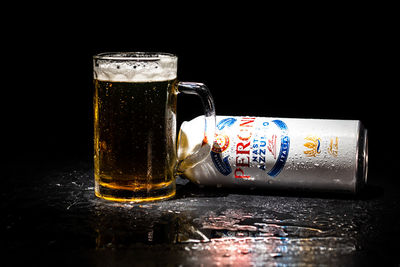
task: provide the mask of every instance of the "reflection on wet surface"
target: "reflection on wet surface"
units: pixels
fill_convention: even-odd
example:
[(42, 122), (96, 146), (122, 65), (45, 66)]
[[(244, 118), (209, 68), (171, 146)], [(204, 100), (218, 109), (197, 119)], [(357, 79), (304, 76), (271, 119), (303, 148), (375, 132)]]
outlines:
[[(312, 221), (305, 216), (295, 212), (288, 214), (276, 209), (261, 209), (253, 205), (243, 208), (210, 204), (214, 198), (204, 198), (200, 200), (195, 197), (161, 203), (135, 206), (127, 204), (109, 204), (102, 201), (94, 200), (97, 219), (96, 230), (96, 250), (103, 250), (121, 248), (153, 247), (162, 244), (164, 248), (178, 252), (187, 256), (186, 261), (194, 263), (200, 261), (206, 264), (226, 265), (249, 264), (306, 262), (310, 263), (324, 259), (331, 261), (343, 255), (351, 255), (357, 248), (357, 231), (352, 229), (361, 227), (350, 218), (349, 225), (345, 226), (341, 218), (342, 223), (336, 224), (340, 216), (350, 216), (346, 214), (338, 214), (327, 217), (320, 213), (313, 210), (306, 210), (307, 213), (316, 213)], [(208, 202), (207, 209), (203, 205), (199, 206), (203, 201)], [(290, 200), (286, 205), (295, 205)], [(114, 214), (109, 218), (110, 213)]]
[[(30, 248), (60, 251), (86, 251), (85, 260), (103, 265), (118, 263), (127, 264), (134, 262), (145, 265), (155, 261), (160, 265), (164, 264), (190, 266), (230, 266), (295, 265), (312, 263), (335, 265), (348, 264), (352, 265), (366, 263), (365, 256), (370, 250), (370, 244), (380, 233), (376, 221), (376, 213), (383, 204), (377, 199), (367, 200), (286, 196), (271, 196), (259, 194), (244, 194), (215, 191), (200, 190), (180, 179), (178, 186), (178, 196), (174, 199), (162, 202), (142, 204), (125, 204), (109, 202), (95, 197), (93, 191), (93, 176), (90, 170), (72, 170), (45, 176), (30, 185), (31, 195), (22, 194), (23, 191), (7, 195), (14, 204), (6, 209), (8, 213), (2, 222), (6, 244), (9, 249), (23, 249)], [(32, 227), (27, 227), (28, 223), (33, 221)]]

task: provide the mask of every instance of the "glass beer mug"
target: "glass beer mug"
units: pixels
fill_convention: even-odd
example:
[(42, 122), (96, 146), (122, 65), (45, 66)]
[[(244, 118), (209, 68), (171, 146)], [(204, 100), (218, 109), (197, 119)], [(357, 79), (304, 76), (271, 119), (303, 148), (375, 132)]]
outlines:
[[(160, 200), (169, 198), (175, 195), (175, 176), (189, 167), (193, 167), (207, 157), (211, 150), (215, 132), (215, 111), (212, 97), (206, 86), (200, 83), (184, 82), (177, 81), (177, 58), (174, 54), (162, 53), (130, 52), (118, 52), (114, 53), (102, 53), (94, 56), (94, 151), (95, 195), (106, 200), (138, 202)], [(204, 108), (205, 118), (204, 141), (192, 154), (178, 162), (176, 155), (176, 105), (178, 93), (193, 94), (197, 95), (201, 98)]]

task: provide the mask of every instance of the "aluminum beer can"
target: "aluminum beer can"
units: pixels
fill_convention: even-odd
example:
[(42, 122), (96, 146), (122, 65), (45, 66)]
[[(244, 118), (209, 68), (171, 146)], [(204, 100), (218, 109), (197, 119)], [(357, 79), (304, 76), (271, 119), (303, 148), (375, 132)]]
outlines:
[[(185, 171), (183, 175), (196, 184), (207, 186), (305, 190), (356, 193), (365, 185), (367, 180), (368, 148), (367, 131), (359, 120), (296, 119), (292, 118), (280, 118), (237, 116), (217, 116), (216, 121), (217, 128), (214, 142), (209, 157), (202, 162)], [(178, 158), (184, 158), (204, 143), (204, 121), (202, 117), (198, 117), (190, 121), (183, 123), (180, 130), (178, 144)]]

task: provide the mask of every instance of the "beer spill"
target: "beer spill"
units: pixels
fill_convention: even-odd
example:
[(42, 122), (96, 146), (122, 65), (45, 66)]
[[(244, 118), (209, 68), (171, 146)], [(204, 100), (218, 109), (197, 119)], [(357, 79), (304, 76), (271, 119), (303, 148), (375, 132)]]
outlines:
[[(89, 248), (102, 253), (109, 250), (122, 249), (128, 253), (132, 251), (146, 251), (150, 249), (163, 248), (158, 253), (174, 253), (176, 260), (184, 258), (188, 266), (200, 259), (205, 260), (204, 265), (256, 265), (300, 262), (313, 263), (316, 259), (320, 263), (332, 258), (338, 261), (344, 257), (351, 257), (369, 245), (370, 240), (364, 237), (376, 235), (376, 229), (369, 227), (371, 221), (379, 219), (371, 216), (368, 211), (371, 201), (348, 199), (287, 196), (269, 196), (265, 194), (247, 192), (237, 193), (225, 190), (212, 190), (200, 189), (180, 177), (177, 182), (178, 193), (176, 198), (163, 202), (138, 204), (110, 202), (96, 198), (93, 194), (92, 168), (84, 165), (85, 170), (73, 169), (67, 170), (63, 173), (51, 174), (43, 178), (51, 183), (44, 183), (38, 180), (37, 185), (32, 187), (33, 192), (49, 192), (34, 202), (28, 204), (38, 209), (41, 205), (46, 211), (50, 208), (53, 212), (42, 219), (51, 231), (63, 233), (59, 235), (48, 234), (44, 236), (52, 246), (70, 246), (76, 248)], [(88, 241), (68, 244), (62, 238), (69, 235), (71, 231), (80, 233), (80, 239)], [(20, 229), (10, 223), (7, 231), (28, 231)], [(22, 215), (17, 213), (6, 218), (6, 222)], [(52, 217), (55, 212), (60, 217)], [(360, 238), (362, 231), (364, 238)]]

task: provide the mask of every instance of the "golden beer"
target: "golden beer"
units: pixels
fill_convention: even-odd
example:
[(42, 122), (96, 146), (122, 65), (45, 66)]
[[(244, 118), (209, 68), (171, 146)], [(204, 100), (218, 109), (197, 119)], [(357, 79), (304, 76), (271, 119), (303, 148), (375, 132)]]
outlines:
[(148, 200), (171, 196), (175, 191), (173, 183), (173, 167), (176, 159), (169, 156), (175, 149), (174, 144), (175, 137), (170, 134), (176, 130), (172, 119), (167, 117), (176, 113), (176, 95), (174, 91), (174, 80), (155, 82), (116, 82), (95, 80), (95, 95), (94, 99), (95, 113), (95, 178), (97, 183), (96, 194), (101, 197), (112, 199), (118, 198), (131, 199), (144, 198)]

